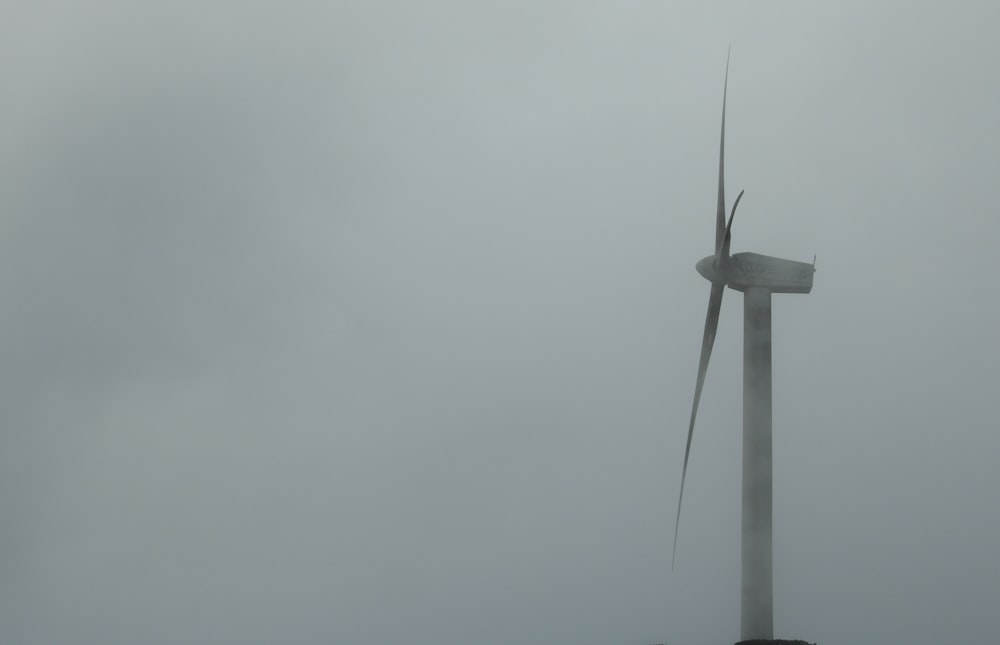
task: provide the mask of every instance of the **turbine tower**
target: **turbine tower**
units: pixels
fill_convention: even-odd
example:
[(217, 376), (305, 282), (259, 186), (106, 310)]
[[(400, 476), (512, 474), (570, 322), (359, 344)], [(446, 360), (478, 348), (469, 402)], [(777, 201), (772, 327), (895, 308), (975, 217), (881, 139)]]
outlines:
[(727, 57), (722, 113), (715, 252), (696, 263), (696, 270), (711, 283), (710, 295), (685, 452), (675, 528), (673, 555), (675, 561), (681, 507), (695, 421), (707, 369), (717, 330), (723, 293), (726, 286), (744, 293), (742, 543), (741, 640), (773, 639), (772, 534), (772, 384), (771, 357), (771, 293), (810, 293), (813, 284), (814, 264), (751, 253), (730, 254), (731, 228), (736, 208), (743, 195), (742, 190), (735, 200), (727, 223), (724, 187), (725, 112), (729, 61)]

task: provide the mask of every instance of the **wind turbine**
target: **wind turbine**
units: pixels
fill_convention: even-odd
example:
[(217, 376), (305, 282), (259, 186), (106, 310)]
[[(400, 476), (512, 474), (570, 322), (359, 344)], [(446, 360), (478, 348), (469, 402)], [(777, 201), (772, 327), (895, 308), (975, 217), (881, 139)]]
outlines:
[(681, 507), (695, 421), (707, 369), (717, 330), (723, 294), (726, 286), (744, 293), (742, 545), (741, 635), (743, 640), (773, 639), (772, 537), (772, 457), (771, 293), (810, 293), (816, 265), (752, 253), (730, 254), (731, 229), (736, 208), (743, 195), (742, 190), (735, 200), (727, 223), (724, 184), (725, 115), (729, 60), (727, 55), (722, 114), (715, 248), (714, 254), (697, 261), (696, 270), (711, 283), (711, 288), (683, 465), (675, 528), (672, 564), (675, 559)]

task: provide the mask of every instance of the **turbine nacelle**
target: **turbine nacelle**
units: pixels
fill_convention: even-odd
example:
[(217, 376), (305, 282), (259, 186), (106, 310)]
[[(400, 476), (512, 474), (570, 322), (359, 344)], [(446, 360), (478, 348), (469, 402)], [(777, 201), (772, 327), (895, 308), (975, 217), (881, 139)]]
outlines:
[(810, 293), (813, 284), (814, 264), (748, 252), (726, 256), (707, 256), (696, 263), (696, 269), (702, 277), (714, 284), (725, 285), (734, 290), (743, 291), (751, 287), (763, 287), (774, 293)]

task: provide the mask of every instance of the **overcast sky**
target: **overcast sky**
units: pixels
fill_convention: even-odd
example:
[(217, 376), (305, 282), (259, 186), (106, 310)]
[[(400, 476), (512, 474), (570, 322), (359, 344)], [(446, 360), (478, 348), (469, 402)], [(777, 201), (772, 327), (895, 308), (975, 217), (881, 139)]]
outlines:
[(728, 291), (695, 435), (675, 572), (670, 570), (673, 519), (709, 288), (693, 264), (712, 252), (720, 109), (726, 49), (732, 43), (727, 148), (728, 196), (745, 187), (731, 247), (807, 261), (818, 255), (814, 292), (774, 297), (775, 635), (829, 645), (987, 643), (1000, 632), (999, 307), (996, 288), (1000, 159), (997, 10), (991, 3), (736, 3), (466, 1), (293, 3), (209, 2), (9, 2), (0, 13), (0, 641), (14, 645), (271, 645), (295, 643), (454, 645), (718, 645), (739, 636), (742, 301)]

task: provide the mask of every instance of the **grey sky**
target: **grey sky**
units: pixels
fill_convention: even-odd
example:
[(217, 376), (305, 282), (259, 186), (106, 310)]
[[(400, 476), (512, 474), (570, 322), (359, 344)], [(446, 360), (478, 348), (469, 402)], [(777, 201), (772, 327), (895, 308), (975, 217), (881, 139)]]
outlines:
[(812, 295), (774, 297), (776, 635), (855, 645), (992, 642), (1000, 629), (998, 370), (1000, 314), (992, 271), (998, 242), (998, 10), (988, 3), (678, 4), (651, 2), (341, 2), (329, 4), (8, 2), (0, 10), (0, 497), (0, 641), (23, 645), (360, 643), (727, 644), (739, 635), (741, 298), (728, 291), (695, 437), (675, 572), (669, 570), (672, 524), (708, 289), (693, 263), (712, 251), (719, 116), (726, 49), (732, 43), (727, 141), (727, 194), (747, 189), (733, 228), (733, 248), (819, 262)]

